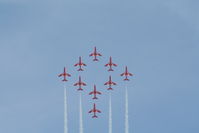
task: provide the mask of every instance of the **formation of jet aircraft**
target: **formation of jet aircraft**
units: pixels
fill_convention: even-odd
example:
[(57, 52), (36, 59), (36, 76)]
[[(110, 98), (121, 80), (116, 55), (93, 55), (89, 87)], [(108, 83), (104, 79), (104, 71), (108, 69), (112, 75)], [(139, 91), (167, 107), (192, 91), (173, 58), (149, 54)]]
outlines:
[[(74, 86), (78, 86), (78, 91), (83, 91), (83, 90), (82, 86), (86, 86), (87, 84), (82, 81), (81, 76), (79, 76), (79, 78), (78, 82), (74, 84)], [(109, 61), (106, 65), (105, 63), (105, 67), (109, 67), (108, 71), (110, 72), (114, 71), (112, 66), (117, 67), (117, 64), (113, 63), (112, 58), (111, 56), (109, 59)], [(93, 91), (89, 93), (89, 95), (93, 95), (93, 100), (97, 100), (98, 99), (97, 95), (101, 95), (102, 93), (98, 91), (97, 90), (96, 85), (94, 85), (94, 87)], [(105, 83), (103, 84), (108, 86), (107, 90), (113, 90), (112, 86), (114, 85), (118, 85), (116, 83), (112, 81), (112, 77), (110, 76), (109, 75), (109, 80)], [(90, 57), (93, 56), (93, 61), (99, 61), (98, 56), (102, 56), (101, 54), (97, 52), (97, 48), (95, 46), (94, 48), (94, 52), (89, 55)], [(120, 74), (120, 76), (125, 76), (124, 81), (129, 81), (129, 76), (133, 76), (133, 74), (129, 72), (127, 67), (126, 65), (124, 73)], [(84, 66), (88, 66), (82, 61), (82, 57), (80, 55), (79, 60), (79, 62), (74, 65), (75, 67), (79, 66), (79, 69), (76, 71), (84, 71), (82, 67)], [(93, 118), (97, 118), (99, 117), (95, 114), (97, 113), (101, 113), (101, 111), (96, 108), (96, 103), (93, 104), (93, 109), (89, 111), (89, 113), (93, 113), (92, 119)], [(66, 68), (64, 66), (64, 72), (58, 75), (58, 77), (63, 77), (63, 81), (62, 79), (63, 82), (69, 81), (65, 78), (72, 76), (70, 74), (66, 72)]]

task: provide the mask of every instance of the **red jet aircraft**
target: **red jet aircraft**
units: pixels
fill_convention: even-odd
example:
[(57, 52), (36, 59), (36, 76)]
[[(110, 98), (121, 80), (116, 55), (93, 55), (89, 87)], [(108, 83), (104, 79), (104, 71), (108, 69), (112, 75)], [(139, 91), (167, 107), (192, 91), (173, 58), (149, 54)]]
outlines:
[(81, 57), (79, 57), (79, 62), (73, 66), (76, 66), (74, 67), (78, 66), (79, 66), (78, 72), (79, 71), (83, 71), (82, 66), (86, 66), (87, 65), (83, 63), (81, 59)]
[(93, 62), (94, 61), (98, 61), (97, 56), (103, 56), (101, 54), (97, 52), (96, 48), (95, 46), (94, 50), (95, 51), (88, 56), (94, 56)]
[(94, 96), (92, 99), (98, 99), (96, 96), (97, 94), (101, 95), (101, 92), (97, 91), (96, 89), (96, 85), (94, 85), (94, 90), (88, 94), (91, 95), (93, 94)]
[(69, 76), (67, 77), (71, 77), (71, 75), (67, 73), (66, 72), (66, 68), (64, 66), (64, 72), (61, 74), (57, 76), (59, 77), (63, 76), (65, 78), (61, 81), (65, 81), (66, 82), (67, 81), (66, 77)]
[(109, 88), (106, 90), (113, 90), (112, 87), (112, 85), (116, 85), (116, 83), (112, 81), (111, 76), (109, 76), (109, 81), (104, 84), (105, 85), (109, 85)]
[(128, 76), (132, 76), (134, 75), (129, 72), (128, 73), (128, 69), (126, 65), (125, 72), (121, 74), (121, 76), (125, 76), (124, 82), (125, 81), (129, 81)]
[(79, 86), (78, 92), (79, 91), (83, 91), (82, 86), (86, 86), (86, 84), (85, 83), (81, 81), (81, 76), (79, 76), (79, 81), (73, 85), (75, 86)]
[(98, 115), (97, 117), (96, 113), (101, 113), (101, 111), (97, 109), (96, 110), (96, 106), (94, 102), (93, 109), (88, 112), (91, 113), (93, 112), (94, 114), (92, 117), (93, 118), (98, 118)]
[(105, 67), (109, 66), (110, 67), (108, 71), (113, 71), (112, 66), (115, 66), (116, 68), (117, 64), (114, 64), (112, 61), (112, 57), (110, 57), (109, 63), (106, 64)]

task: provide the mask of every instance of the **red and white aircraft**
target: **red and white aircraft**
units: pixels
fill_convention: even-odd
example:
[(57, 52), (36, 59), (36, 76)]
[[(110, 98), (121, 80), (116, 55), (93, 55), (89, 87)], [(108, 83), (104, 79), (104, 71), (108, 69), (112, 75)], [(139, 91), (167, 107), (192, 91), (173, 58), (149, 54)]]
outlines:
[(94, 52), (89, 55), (90, 56), (94, 56), (93, 62), (94, 61), (98, 61), (97, 56), (103, 56), (101, 54), (97, 52), (96, 47), (94, 47)]
[(71, 77), (71, 75), (67, 73), (66, 72), (66, 68), (64, 66), (64, 72), (58, 75), (58, 77), (62, 77), (63, 75), (64, 79), (61, 81), (65, 81), (66, 82), (67, 81), (66, 77), (69, 76), (67, 77)]
[(133, 74), (129, 72), (128, 73), (128, 69), (126, 65), (125, 72), (121, 74), (121, 76), (125, 76), (124, 82), (125, 81), (129, 81), (128, 76), (133, 76)]
[(81, 80), (81, 76), (79, 76), (79, 81), (73, 85), (75, 86), (79, 86), (78, 91), (83, 91), (82, 86), (86, 86), (86, 83), (82, 82)]
[(73, 66), (76, 66), (74, 67), (78, 66), (79, 66), (78, 72), (79, 71), (83, 71), (82, 66), (86, 66), (87, 65), (83, 63), (81, 57), (79, 57), (79, 62)]
[(109, 88), (106, 90), (113, 90), (112, 85), (116, 85), (116, 83), (112, 81), (111, 76), (109, 76), (109, 81), (104, 84), (105, 85), (109, 85)]
[(96, 113), (101, 113), (101, 111), (97, 109), (96, 110), (96, 106), (94, 102), (93, 109), (88, 112), (91, 113), (93, 112), (94, 114), (92, 117), (93, 118), (98, 118), (98, 115), (97, 117)]
[(91, 99), (98, 99), (96, 96), (97, 94), (101, 95), (101, 92), (97, 91), (96, 89), (96, 85), (94, 85), (94, 90), (88, 94), (90, 95), (94, 95), (94, 97)]
[(105, 67), (109, 66), (110, 67), (108, 71), (113, 71), (112, 66), (115, 66), (116, 68), (117, 64), (114, 64), (112, 61), (112, 57), (110, 57), (109, 61), (110, 62), (106, 64)]

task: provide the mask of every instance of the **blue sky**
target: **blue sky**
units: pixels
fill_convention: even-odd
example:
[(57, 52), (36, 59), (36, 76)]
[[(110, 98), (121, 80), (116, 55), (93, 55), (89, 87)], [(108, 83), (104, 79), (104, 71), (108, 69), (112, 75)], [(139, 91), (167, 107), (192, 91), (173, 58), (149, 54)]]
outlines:
[[(107, 0), (70, 0), (66, 1), (62, 0), (31, 0), (27, 1), (23, 0), (0, 0), (0, 58), (1, 62), (0, 69), (0, 132), (5, 133), (46, 133), (63, 132), (63, 85), (57, 76), (62, 70), (65, 65), (72, 75), (67, 85), (69, 109), (69, 129), (70, 133), (78, 132), (78, 93), (72, 85), (77, 80), (79, 75), (73, 65), (77, 62), (79, 55), (83, 56), (83, 59), (88, 65), (85, 72), (81, 73), (82, 77), (88, 85), (85, 89), (83, 96), (84, 124), (85, 133), (93, 132), (97, 133), (108, 132), (108, 95), (103, 84), (108, 78), (109, 74), (103, 66), (108, 60), (109, 56), (113, 56), (113, 61), (119, 65), (113, 74), (113, 79), (118, 85), (113, 93), (113, 133), (124, 133), (124, 83), (119, 75), (123, 70), (125, 65), (128, 65), (130, 71), (135, 75), (128, 84), (129, 96), (129, 105), (130, 133), (185, 133), (189, 132), (194, 133), (198, 133), (199, 111), (199, 83), (198, 85), (199, 65), (198, 61), (199, 55), (199, 16), (198, 1), (190, 0), (168, 0), (166, 1), (154, 0), (149, 1), (145, 0)], [(103, 94), (98, 102), (98, 106), (103, 112), (98, 120), (92, 120), (87, 113), (93, 103), (87, 93), (92, 89), (93, 84), (97, 85), (99, 89)], [(93, 63), (88, 56), (95, 45), (103, 55), (99, 63)]]

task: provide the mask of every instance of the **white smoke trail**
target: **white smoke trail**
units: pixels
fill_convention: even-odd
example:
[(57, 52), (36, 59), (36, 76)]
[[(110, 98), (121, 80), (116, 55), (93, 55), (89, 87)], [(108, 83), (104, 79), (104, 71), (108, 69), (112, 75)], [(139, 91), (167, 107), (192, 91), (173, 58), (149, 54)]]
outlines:
[(79, 106), (79, 118), (80, 116), (79, 120), (80, 124), (79, 122), (80, 126), (79, 124), (80, 128), (79, 126), (79, 132), (82, 133), (83, 133), (83, 122), (82, 109), (82, 97), (80, 92), (80, 99), (79, 103), (80, 101)]
[(67, 112), (67, 97), (66, 90), (66, 86), (64, 86), (64, 133), (68, 133), (68, 125)]
[(128, 93), (127, 84), (125, 88), (126, 89), (125, 92), (126, 90), (125, 95), (125, 133), (129, 133), (129, 122), (128, 117), (129, 119), (128, 112)]
[(109, 133), (112, 133), (112, 105), (111, 94), (110, 92), (109, 99)]

